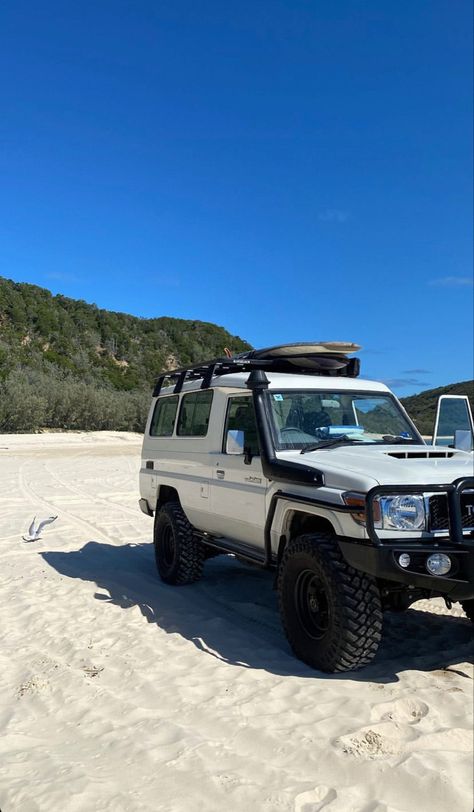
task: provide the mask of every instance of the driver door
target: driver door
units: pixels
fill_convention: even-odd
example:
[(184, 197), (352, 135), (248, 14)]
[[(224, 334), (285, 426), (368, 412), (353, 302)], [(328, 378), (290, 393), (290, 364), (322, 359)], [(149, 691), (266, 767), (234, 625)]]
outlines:
[[(232, 395), (228, 397), (222, 448), (222, 452), (217, 455), (212, 475), (210, 491), (210, 506), (213, 517), (213, 532), (217, 532), (223, 536), (264, 550), (265, 500), (266, 492), (269, 484), (262, 470), (257, 428), (253, 403), (251, 395)], [(232, 433), (228, 443), (228, 432)]]

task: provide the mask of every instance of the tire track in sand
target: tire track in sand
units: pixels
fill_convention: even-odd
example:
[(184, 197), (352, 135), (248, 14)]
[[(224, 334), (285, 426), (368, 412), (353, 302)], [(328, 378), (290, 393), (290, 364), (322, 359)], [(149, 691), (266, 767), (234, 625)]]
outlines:
[[(138, 509), (129, 508), (125, 506), (110, 501), (105, 498), (97, 496), (82, 490), (66, 482), (55, 473), (51, 469), (49, 465), (45, 462), (44, 467), (48, 474), (64, 488), (72, 493), (85, 498), (87, 501), (91, 501), (96, 504), (103, 504), (110, 508), (117, 508), (122, 512), (127, 513), (135, 518), (140, 515)], [(73, 457), (75, 460), (77, 457), (86, 456), (82, 453)]]
[(58, 509), (54, 503), (40, 495), (26, 478), (25, 470), (30, 463), (26, 462), (21, 465), (18, 473), (19, 483), (19, 487), (25, 498), (29, 500), (33, 497), (33, 501), (36, 501), (39, 505), (43, 506), (48, 510), (57, 510), (59, 515), (65, 516), (71, 520), (73, 525), (79, 525), (85, 528), (95, 536), (99, 536), (104, 540), (109, 542), (113, 541), (112, 537), (105, 533), (92, 523), (63, 508)]

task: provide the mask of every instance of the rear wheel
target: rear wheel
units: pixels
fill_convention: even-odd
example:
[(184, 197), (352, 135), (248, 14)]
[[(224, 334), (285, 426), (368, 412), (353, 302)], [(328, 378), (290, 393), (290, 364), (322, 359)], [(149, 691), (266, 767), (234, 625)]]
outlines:
[(329, 672), (338, 672), (354, 670), (368, 664), (374, 657), (381, 639), (382, 619), (380, 595), (375, 580), (349, 566), (344, 559), (333, 536), (329, 533), (303, 535), (290, 542), (284, 553), (279, 570), (278, 587), (280, 610), (285, 633), (296, 656), (314, 668)]
[(469, 619), (474, 623), (474, 599), (468, 599), (470, 600), (461, 601), (462, 608)]
[(162, 506), (155, 516), (154, 531), (154, 544), (156, 565), (161, 579), (168, 584), (181, 585), (193, 583), (201, 577), (205, 554), (203, 546), (194, 534), (194, 530), (178, 502), (168, 502)]

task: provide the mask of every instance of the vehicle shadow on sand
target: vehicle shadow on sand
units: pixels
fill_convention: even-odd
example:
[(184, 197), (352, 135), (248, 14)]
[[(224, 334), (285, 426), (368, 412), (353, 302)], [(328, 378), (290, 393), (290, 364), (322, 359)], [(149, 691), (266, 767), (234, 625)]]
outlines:
[(389, 683), (397, 681), (400, 671), (445, 669), (452, 665), (451, 671), (461, 673), (454, 665), (469, 660), (473, 652), (472, 625), (467, 619), (411, 609), (401, 614), (387, 613), (384, 617), (384, 635), (374, 663), (360, 671), (331, 676), (312, 670), (293, 656), (282, 630), (280, 622), (273, 573), (241, 563), (230, 556), (215, 557), (206, 562), (202, 580), (195, 584), (179, 588), (162, 584), (156, 573), (152, 543), (146, 543), (117, 546), (89, 540), (79, 551), (40, 553), (45, 561), (62, 575), (92, 582), (100, 591), (94, 593), (95, 599), (112, 603), (126, 610), (137, 605), (149, 623), (155, 623), (167, 633), (179, 633), (202, 651), (232, 665), (265, 670), (272, 673), (312, 678), (351, 679)]

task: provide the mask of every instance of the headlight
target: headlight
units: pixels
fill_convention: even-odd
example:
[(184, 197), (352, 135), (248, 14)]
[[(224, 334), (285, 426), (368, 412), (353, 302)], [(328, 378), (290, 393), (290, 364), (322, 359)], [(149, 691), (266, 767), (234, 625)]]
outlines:
[[(382, 496), (374, 498), (374, 527), (389, 530), (418, 531), (426, 529), (426, 518), (424, 498), (420, 495), (395, 495), (391, 496)], [(378, 518), (376, 507), (377, 503), (379, 505), (380, 515)]]

